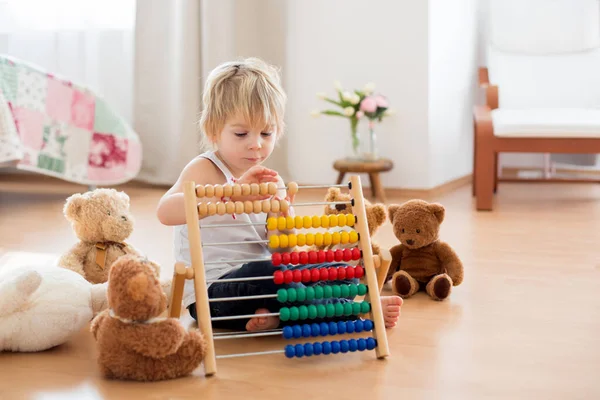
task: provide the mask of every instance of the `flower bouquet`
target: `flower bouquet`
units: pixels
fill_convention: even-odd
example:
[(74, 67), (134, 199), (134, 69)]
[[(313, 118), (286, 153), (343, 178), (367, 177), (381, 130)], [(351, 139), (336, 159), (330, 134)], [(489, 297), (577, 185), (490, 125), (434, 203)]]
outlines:
[(359, 153), (360, 140), (358, 134), (358, 125), (361, 119), (368, 119), (371, 145), (370, 154), (369, 159), (377, 158), (375, 146), (375, 140), (374, 125), (376, 121), (381, 122), (385, 116), (391, 115), (387, 99), (382, 95), (373, 93), (375, 86), (373, 83), (366, 84), (363, 90), (346, 91), (338, 81), (333, 83), (336, 90), (336, 99), (328, 97), (326, 93), (317, 93), (317, 97), (323, 100), (339, 107), (339, 110), (333, 109), (327, 109), (320, 111), (313, 111), (313, 116), (326, 115), (338, 116), (349, 119), (351, 133), (353, 153), (356, 158), (360, 158)]

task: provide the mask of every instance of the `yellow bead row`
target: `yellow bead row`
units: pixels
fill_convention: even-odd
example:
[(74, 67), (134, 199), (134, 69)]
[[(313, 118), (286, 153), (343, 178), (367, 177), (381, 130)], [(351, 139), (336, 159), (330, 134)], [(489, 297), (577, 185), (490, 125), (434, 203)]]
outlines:
[(293, 234), (283, 234), (270, 236), (269, 241), (269, 246), (272, 248), (283, 248), (299, 246), (310, 246), (314, 245), (319, 246), (326, 246), (330, 245), (354, 243), (358, 242), (358, 233), (353, 230), (352, 231), (330, 232), (321, 233)]
[(351, 214), (340, 214), (338, 215), (307, 216), (285, 217), (271, 217), (267, 219), (267, 229), (271, 231), (276, 230), (294, 229), (324, 228), (335, 227), (354, 226), (355, 222), (355, 216)]

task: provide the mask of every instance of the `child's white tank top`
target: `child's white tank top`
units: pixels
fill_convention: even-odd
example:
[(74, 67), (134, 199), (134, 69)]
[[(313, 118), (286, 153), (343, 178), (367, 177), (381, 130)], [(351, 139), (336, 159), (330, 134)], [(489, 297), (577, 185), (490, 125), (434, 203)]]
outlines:
[[(219, 263), (205, 265), (206, 276), (208, 280), (216, 279), (240, 267), (243, 263), (236, 260), (270, 258), (271, 255), (265, 244), (243, 244), (243, 242), (250, 241), (266, 240), (266, 213), (256, 214), (236, 214), (235, 218), (231, 215), (216, 215), (199, 219), (202, 243), (242, 242), (240, 244), (221, 246), (203, 246), (203, 256), (204, 262), (220, 261)], [(174, 226), (174, 248), (176, 261), (191, 266), (191, 259), (187, 225)], [(216, 155), (214, 151), (204, 152), (199, 156), (210, 160), (220, 169), (227, 179), (227, 183), (234, 183), (235, 179), (229, 170)], [(192, 280), (186, 280), (184, 291), (183, 302), (186, 307), (195, 302), (195, 298)], [(202, 228), (212, 224), (224, 224), (233, 225), (231, 227)], [(236, 224), (249, 223), (260, 223), (260, 225), (242, 226), (235, 227)]]

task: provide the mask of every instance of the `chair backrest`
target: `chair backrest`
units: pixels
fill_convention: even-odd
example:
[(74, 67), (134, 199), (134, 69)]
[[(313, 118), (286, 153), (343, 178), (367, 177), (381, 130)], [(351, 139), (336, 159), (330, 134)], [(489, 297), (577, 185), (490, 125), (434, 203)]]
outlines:
[(531, 108), (600, 108), (600, 0), (489, 0), (489, 19), (488, 66), (490, 83), (499, 86), (499, 107), (516, 109)]

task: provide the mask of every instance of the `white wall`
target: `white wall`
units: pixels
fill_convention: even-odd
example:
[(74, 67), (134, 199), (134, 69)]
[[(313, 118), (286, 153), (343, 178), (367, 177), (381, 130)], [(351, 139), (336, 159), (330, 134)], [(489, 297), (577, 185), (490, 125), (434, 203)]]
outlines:
[(477, 78), (477, 14), (478, 0), (449, 1), (445, 0), (429, 0), (429, 85), (428, 89), (429, 111), (429, 145), (431, 152), (429, 186), (436, 186), (471, 173), (473, 156), (473, 125), (472, 114)]
[[(350, 133), (348, 120), (334, 117), (310, 118), (310, 110), (324, 107), (325, 103), (317, 99), (315, 93), (325, 91), (333, 94), (333, 81), (337, 79), (347, 88), (362, 88), (365, 83), (373, 81), (381, 92), (388, 96), (398, 114), (377, 127), (380, 155), (391, 158), (395, 163), (395, 169), (381, 177), (387, 187), (425, 187), (429, 185), (428, 161), (427, 94), (427, 1), (399, 0), (395, 1), (375, 0), (367, 2), (352, 0), (307, 1), (288, 1), (286, 73), (288, 77), (286, 89), (290, 98), (288, 115), (288, 159), (292, 179), (302, 182), (329, 184), (338, 177), (332, 167), (333, 160), (345, 156)], [(363, 133), (367, 126), (362, 125)]]

